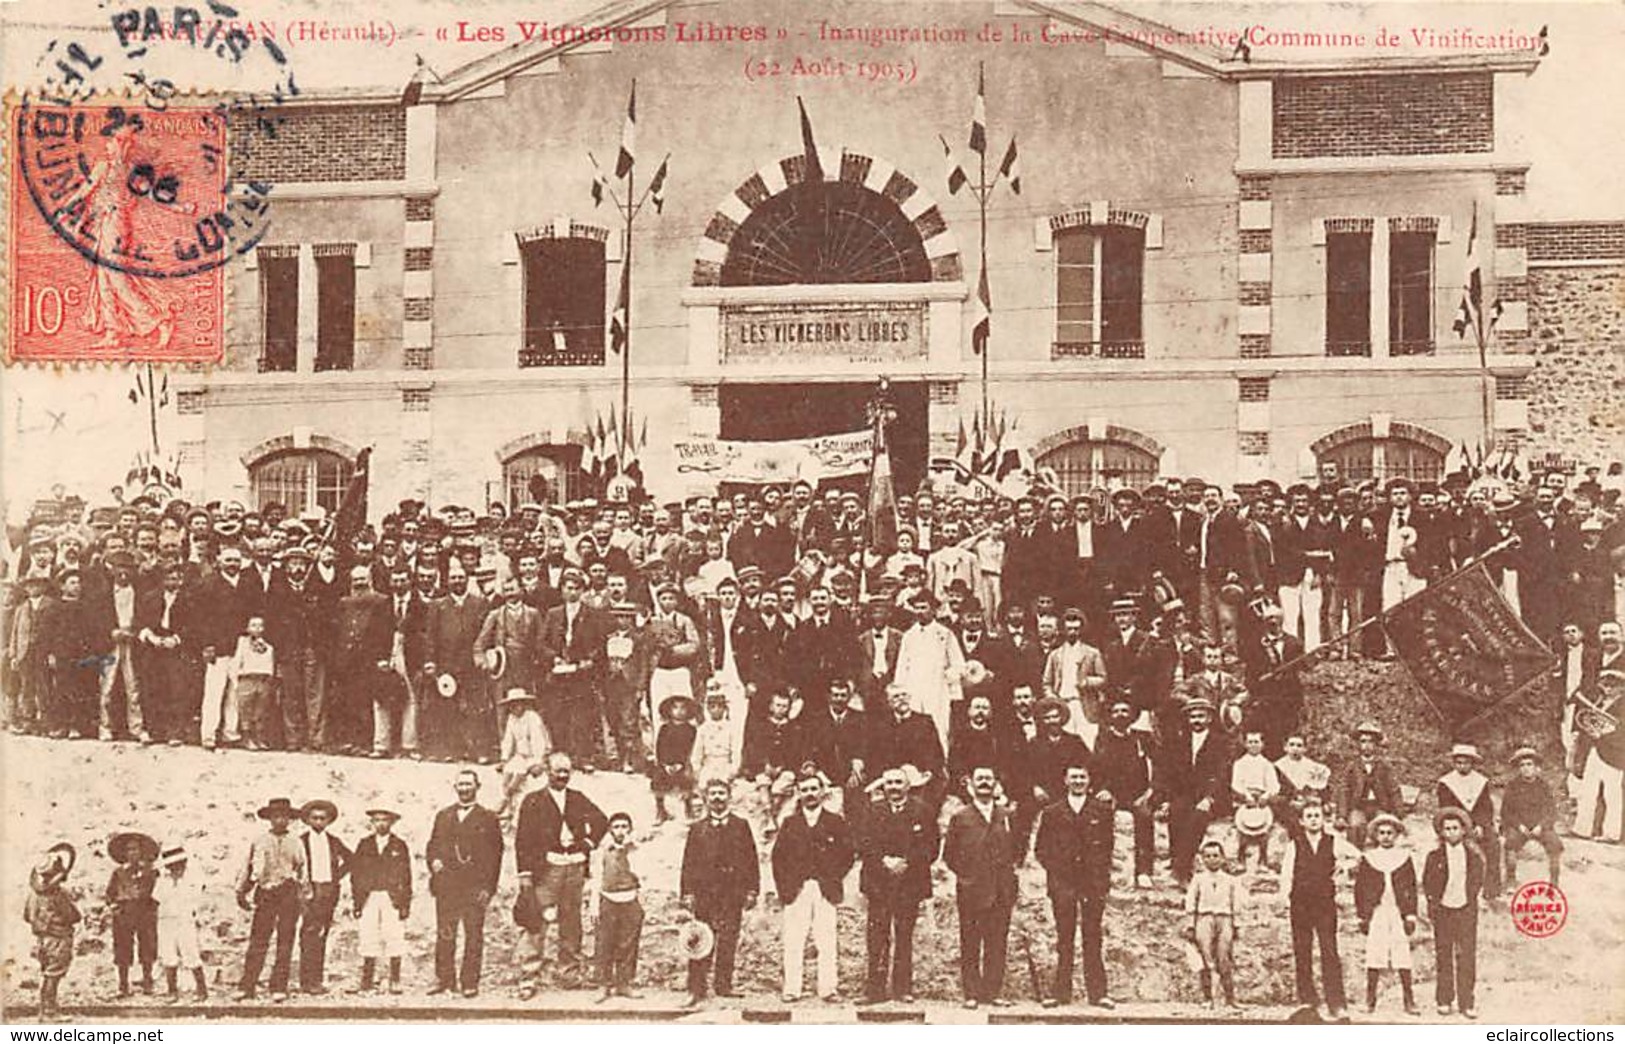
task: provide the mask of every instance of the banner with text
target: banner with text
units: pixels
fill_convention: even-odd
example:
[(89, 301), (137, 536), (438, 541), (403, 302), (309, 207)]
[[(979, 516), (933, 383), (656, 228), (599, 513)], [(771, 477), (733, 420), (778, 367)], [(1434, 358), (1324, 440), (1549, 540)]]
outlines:
[(1483, 715), (1539, 678), (1552, 662), (1552, 654), (1506, 602), (1482, 562), (1407, 599), (1383, 616), (1382, 623), (1402, 660), (1446, 722), (1454, 728)]
[(720, 311), (723, 362), (759, 363), (786, 360), (822, 359), (854, 363), (902, 362), (923, 359), (928, 355), (925, 326), (925, 305), (915, 302), (725, 306)]
[(712, 482), (733, 482), (757, 484), (782, 483), (802, 479), (815, 483), (822, 479), (862, 474), (868, 469), (873, 450), (873, 432), (865, 431), (795, 440), (750, 442), (713, 439), (691, 440), (675, 444), (677, 472), (692, 480), (696, 478)]

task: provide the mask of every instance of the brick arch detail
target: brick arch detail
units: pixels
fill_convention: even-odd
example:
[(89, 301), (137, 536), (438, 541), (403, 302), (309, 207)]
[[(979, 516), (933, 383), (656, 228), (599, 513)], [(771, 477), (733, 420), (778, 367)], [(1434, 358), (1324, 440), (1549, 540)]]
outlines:
[(498, 463), (504, 466), (523, 454), (532, 450), (550, 448), (568, 448), (577, 444), (568, 437), (556, 438), (553, 432), (546, 431), (526, 433), (508, 441), (495, 451), (495, 456)]
[[(862, 186), (887, 198), (905, 212), (920, 235), (932, 268), (932, 282), (957, 282), (965, 278), (956, 236), (946, 223), (937, 200), (889, 161), (842, 149), (838, 165), (839, 181)], [(733, 239), (753, 211), (769, 199), (806, 180), (805, 156), (797, 153), (761, 167), (717, 204), (697, 244), (691, 281), (693, 286), (721, 286), (721, 266)]]
[(598, 242), (607, 242), (609, 229), (604, 226), (577, 221), (572, 218), (569, 222), (568, 233), (563, 236), (559, 235), (560, 230), (555, 223), (548, 223), (516, 231), (515, 236), (521, 246), (534, 241), (565, 238), (594, 240)]
[(1160, 460), (1165, 447), (1155, 439), (1135, 430), (1114, 425), (1108, 425), (1103, 437), (1094, 435), (1085, 424), (1058, 431), (1038, 441), (1034, 448), (1033, 454), (1035, 461), (1055, 450), (1074, 443), (1097, 441), (1121, 443), (1141, 450)]
[(1107, 216), (1103, 221), (1095, 220), (1093, 206), (1085, 205), (1052, 215), (1049, 219), (1050, 231), (1054, 233), (1074, 228), (1113, 225), (1148, 230), (1152, 216), (1149, 212), (1119, 208), (1108, 204)]
[[(1454, 444), (1449, 439), (1419, 425), (1398, 421), (1390, 423), (1389, 438), (1415, 442), (1442, 455), (1448, 455)], [(1367, 421), (1341, 427), (1314, 441), (1309, 448), (1317, 458), (1351, 442), (1374, 437), (1373, 426)]]
[[(299, 450), (292, 435), (288, 434), (265, 440), (245, 451), (240, 459), (245, 467), (251, 469), (275, 455)], [(359, 455), (359, 449), (346, 442), (326, 435), (312, 434), (306, 449), (324, 451), (338, 455), (353, 464)]]

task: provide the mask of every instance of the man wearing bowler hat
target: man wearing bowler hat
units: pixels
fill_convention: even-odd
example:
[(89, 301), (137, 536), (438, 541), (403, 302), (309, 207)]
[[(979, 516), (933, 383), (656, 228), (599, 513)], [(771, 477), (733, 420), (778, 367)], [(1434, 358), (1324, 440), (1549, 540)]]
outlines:
[(292, 951), (301, 902), (310, 898), (309, 869), (303, 844), (289, 833), (289, 826), (298, 813), (287, 798), (277, 797), (258, 810), (257, 817), (268, 822), (268, 829), (254, 840), (236, 881), (237, 905), (254, 915), (237, 1000), (255, 999), (260, 974), (274, 932), (277, 940), (270, 984), (273, 1002), (286, 1001)]
[(324, 982), (327, 941), (339, 895), (340, 883), (348, 873), (351, 853), (347, 846), (328, 830), (340, 815), (335, 803), (324, 799), (315, 799), (305, 803), (299, 812), (308, 829), (301, 839), (310, 876), (311, 895), (303, 910), (299, 934), (300, 952), (299, 980), (301, 993), (319, 996), (327, 992)]

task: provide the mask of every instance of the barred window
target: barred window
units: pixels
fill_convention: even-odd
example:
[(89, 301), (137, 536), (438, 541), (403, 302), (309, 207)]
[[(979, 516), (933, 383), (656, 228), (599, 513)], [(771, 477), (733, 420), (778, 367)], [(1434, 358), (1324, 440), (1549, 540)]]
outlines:
[(310, 449), (279, 453), (257, 462), (250, 470), (252, 494), (257, 510), (262, 510), (267, 504), (278, 503), (284, 506), (290, 516), (297, 516), (317, 505), (330, 513), (338, 510), (354, 466), (342, 456), (328, 450)]
[(1062, 486), (1062, 491), (1070, 497), (1087, 493), (1092, 488), (1119, 484), (1140, 490), (1155, 481), (1159, 470), (1158, 458), (1146, 450), (1126, 442), (1111, 440), (1079, 440), (1056, 448), (1044, 454), (1036, 462), (1039, 467), (1053, 469)]
[(1340, 478), (1351, 483), (1374, 479), (1380, 482), (1395, 478), (1403, 478), (1416, 482), (1437, 482), (1443, 477), (1444, 458), (1442, 453), (1417, 441), (1401, 438), (1376, 439), (1360, 438), (1344, 442), (1321, 454), (1318, 463), (1336, 462)]
[(585, 478), (579, 467), (582, 447), (573, 444), (536, 446), (523, 451), (504, 461), (503, 471), (506, 502), (511, 510), (527, 502), (561, 504), (584, 496)]

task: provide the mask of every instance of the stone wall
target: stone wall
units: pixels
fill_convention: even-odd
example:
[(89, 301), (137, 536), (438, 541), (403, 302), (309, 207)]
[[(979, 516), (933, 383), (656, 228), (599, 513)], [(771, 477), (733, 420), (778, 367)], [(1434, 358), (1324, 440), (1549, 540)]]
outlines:
[(1625, 459), (1625, 262), (1604, 266), (1530, 267), (1530, 339), (1537, 363), (1530, 382), (1530, 438), (1533, 452), (1556, 452), (1582, 460)]

